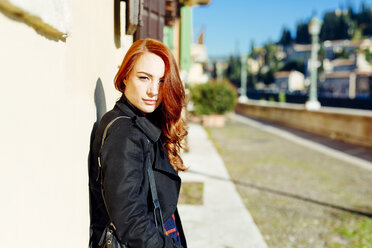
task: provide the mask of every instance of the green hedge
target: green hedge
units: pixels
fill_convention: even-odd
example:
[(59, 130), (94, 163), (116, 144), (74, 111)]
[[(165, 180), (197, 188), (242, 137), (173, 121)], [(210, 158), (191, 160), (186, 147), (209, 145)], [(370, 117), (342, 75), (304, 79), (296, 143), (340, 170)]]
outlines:
[(236, 91), (229, 83), (224, 81), (220, 82), (215, 81), (211, 81), (203, 84), (199, 84), (195, 85), (190, 88), (191, 96), (191, 101), (193, 102), (195, 114), (199, 115), (220, 114), (224, 114), (234, 109), (236, 103), (237, 97)]

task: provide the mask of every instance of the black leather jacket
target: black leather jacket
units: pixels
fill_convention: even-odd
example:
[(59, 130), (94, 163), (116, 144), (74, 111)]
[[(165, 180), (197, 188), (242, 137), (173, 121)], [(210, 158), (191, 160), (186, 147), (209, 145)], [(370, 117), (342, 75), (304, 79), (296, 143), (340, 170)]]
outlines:
[[(155, 247), (180, 247), (170, 237), (166, 237), (155, 225), (153, 215), (153, 206), (145, 162), (148, 155), (153, 163), (153, 167), (157, 190), (164, 221), (175, 214), (177, 226), (180, 234), (182, 246), (186, 248), (186, 242), (177, 209), (177, 204), (181, 182), (180, 178), (169, 162), (167, 153), (160, 139), (161, 130), (155, 125), (137, 109), (131, 105), (123, 95), (112, 110), (103, 116), (97, 129), (91, 149), (89, 159), (89, 179), (91, 232), (90, 237), (90, 247), (98, 247), (98, 243), (104, 228), (112, 221), (116, 228), (116, 232), (119, 240), (126, 243), (131, 247)], [(103, 132), (108, 123), (118, 116), (129, 116), (130, 119), (118, 119), (109, 128), (101, 151), (102, 179), (104, 190), (104, 196), (108, 210), (107, 212), (101, 192), (101, 182), (99, 178), (98, 159)]]

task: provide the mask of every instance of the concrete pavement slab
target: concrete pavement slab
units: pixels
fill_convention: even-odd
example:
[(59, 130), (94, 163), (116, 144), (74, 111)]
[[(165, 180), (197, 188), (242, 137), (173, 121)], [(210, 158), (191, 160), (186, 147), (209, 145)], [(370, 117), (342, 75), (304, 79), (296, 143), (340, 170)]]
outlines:
[(181, 173), (182, 181), (204, 182), (203, 205), (179, 205), (179, 210), (183, 223), (189, 248), (226, 248), (231, 247), (266, 248), (267, 246), (259, 230), (255, 224), (250, 214), (245, 207), (229, 176), (222, 160), (211, 142), (208, 138), (204, 129), (199, 124), (189, 124), (189, 152), (182, 155), (185, 165), (189, 167), (189, 172)]

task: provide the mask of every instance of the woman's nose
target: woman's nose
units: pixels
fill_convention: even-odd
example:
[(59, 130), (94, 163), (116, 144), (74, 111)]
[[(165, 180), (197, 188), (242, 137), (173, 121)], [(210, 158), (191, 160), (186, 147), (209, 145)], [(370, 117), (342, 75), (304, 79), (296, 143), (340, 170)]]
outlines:
[(147, 90), (148, 95), (153, 96), (157, 95), (159, 90), (159, 83), (155, 81), (152, 81), (149, 85), (148, 89)]

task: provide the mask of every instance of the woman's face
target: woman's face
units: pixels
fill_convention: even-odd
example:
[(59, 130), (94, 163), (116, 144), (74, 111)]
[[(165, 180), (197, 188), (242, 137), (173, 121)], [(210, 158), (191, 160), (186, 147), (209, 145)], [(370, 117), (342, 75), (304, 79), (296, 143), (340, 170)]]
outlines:
[(124, 80), (125, 88), (124, 93), (129, 102), (137, 108), (144, 113), (152, 113), (160, 104), (162, 100), (162, 96), (160, 91), (161, 85), (164, 81), (164, 77), (165, 67), (164, 61), (157, 55), (152, 53), (146, 52), (139, 57), (135, 63), (133, 68), (129, 74)]

